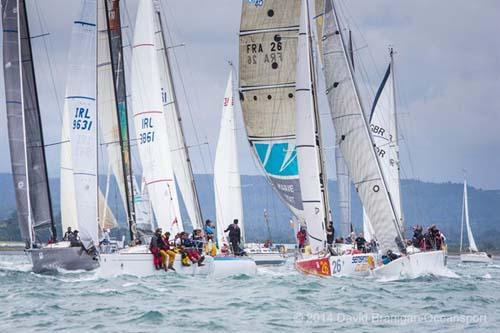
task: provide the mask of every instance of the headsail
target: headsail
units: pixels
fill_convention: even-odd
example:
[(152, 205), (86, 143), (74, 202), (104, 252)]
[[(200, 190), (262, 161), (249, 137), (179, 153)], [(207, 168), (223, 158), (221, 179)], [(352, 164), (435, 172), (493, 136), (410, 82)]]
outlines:
[(74, 22), (69, 57), (69, 64), (64, 111), (69, 117), (69, 126), (71, 153), (71, 160), (73, 168), (74, 191), (76, 202), (76, 215), (78, 228), (82, 241), (86, 247), (92, 242), (97, 245), (98, 239), (98, 217), (97, 158), (96, 87), (96, 25), (97, 13), (96, 0), (83, 0), (78, 18)]
[(202, 214), (198, 196), (188, 148), (182, 125), (181, 117), (174, 86), (173, 81), (170, 59), (168, 52), (168, 46), (165, 41), (165, 32), (161, 21), (160, 2), (156, 0), (155, 5), (155, 22), (156, 44), (158, 53), (159, 65), (162, 88), (162, 96), (163, 108), (165, 115), (168, 135), (173, 163), (173, 168), (176, 180), (186, 208), (189, 218), (194, 229), (203, 227)]
[(325, 74), (328, 100), (336, 132), (336, 142), (339, 146), (346, 161), (354, 184), (359, 194), (364, 207), (372, 223), (376, 237), (382, 250), (397, 250), (399, 241), (402, 237), (397, 220), (374, 149), (368, 125), (360, 102), (343, 38), (334, 9), (333, 0), (326, 0), (325, 9), (325, 16), (323, 62), (325, 66)]
[[(237, 149), (236, 136), (236, 129), (234, 113), (234, 101), (232, 79), (232, 71), (230, 73), (223, 102), (223, 108), (219, 135), (214, 166), (214, 186), (215, 196), (217, 232), (217, 240), (220, 248), (225, 244), (230, 245), (223, 231), (232, 223), (234, 219), (238, 219), (241, 232), (244, 232), (243, 210), (240, 178)], [(242, 234), (243, 241), (245, 236)]]
[(15, 187), (18, 220), (22, 238), (30, 243), (34, 241), (31, 228), (37, 229), (50, 227), (53, 238), (57, 237), (53, 219), (48, 178), (47, 173), (42, 127), (31, 47), (31, 37), (29, 33), (28, 20), (25, 1), (3, 1), (2, 3), (3, 51), (5, 90), (11, 163)]
[(152, 0), (144, 0), (139, 2), (138, 10), (136, 18), (132, 58), (132, 92), (135, 127), (143, 173), (158, 226), (165, 231), (169, 231), (173, 234), (183, 230), (175, 181), (172, 167), (172, 163), (165, 119), (161, 97), (161, 86), (156, 48), (155, 44), (154, 13)]
[(270, 183), (295, 216), (302, 217), (303, 208), (299, 181), (295, 134), (295, 79), (300, 6), (300, 0), (265, 0), (260, 7), (243, 0), (240, 30), (239, 73), (239, 84), (240, 98), (246, 130), (252, 150)]

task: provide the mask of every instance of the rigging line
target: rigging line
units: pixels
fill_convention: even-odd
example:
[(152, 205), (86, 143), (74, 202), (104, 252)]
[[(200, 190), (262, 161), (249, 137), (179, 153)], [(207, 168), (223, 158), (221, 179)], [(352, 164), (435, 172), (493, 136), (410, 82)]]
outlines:
[[(189, 96), (186, 89), (184, 79), (176, 53), (173, 49), (172, 51), (173, 59), (176, 67), (178, 76), (181, 84), (184, 97), (192, 127), (194, 131), (196, 142), (198, 144), (201, 142), (198, 128), (196, 126), (194, 121), (193, 112), (191, 105)], [(171, 44), (174, 45), (172, 35), (166, 13), (164, 8), (168, 6), (160, 6), (161, 11), (163, 14), (165, 27)], [(203, 151), (199, 145), (200, 158), (201, 157), (203, 168), (205, 173), (208, 173), (208, 170), (204, 156)], [(195, 91), (195, 101), (197, 105), (198, 110), (201, 109), (199, 105), (199, 99), (197, 94)], [(190, 53), (185, 51), (186, 57), (188, 63), (191, 63), (190, 57)], [(177, 26), (174, 15), (170, 15), (174, 27)], [(210, 162), (212, 162), (212, 156), (209, 156)], [(206, 137), (207, 137), (205, 133), (201, 133)], [(192, 66), (187, 66), (190, 68)], [(191, 77), (193, 77), (191, 72)], [(194, 90), (192, 88), (191, 92)]]
[[(50, 36), (50, 33), (44, 33), (46, 30), (42, 18), (40, 14), (40, 10), (38, 5), (39, 1), (32, 1), (35, 3), (35, 7), (40, 27), (41, 34), (37, 36), (42, 38), (43, 43), (49, 71), (49, 75), (51, 79), (52, 88), (54, 93), (57, 106), (59, 117), (60, 123), (63, 124), (63, 110), (61, 106), (60, 101), (59, 95), (57, 91), (54, 76), (54, 71), (52, 65), (51, 58), (49, 55), (47, 44), (47, 40), (44, 36)], [(50, 49), (55, 50), (51, 45)]]

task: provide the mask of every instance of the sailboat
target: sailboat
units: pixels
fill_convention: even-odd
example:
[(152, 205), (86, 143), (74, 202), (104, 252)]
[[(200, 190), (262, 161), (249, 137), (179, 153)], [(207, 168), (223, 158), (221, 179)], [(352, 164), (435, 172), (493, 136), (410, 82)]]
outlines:
[[(474, 238), (470, 224), (469, 219), (468, 200), (467, 181), (464, 179), (463, 203), (462, 208), (461, 228), (460, 249), (460, 258), (461, 262), (486, 263), (492, 263), (492, 256), (484, 252), (479, 251)], [(463, 242), (464, 220), (466, 228), (468, 241), (469, 245), (465, 252), (463, 249)]]
[[(215, 257), (215, 271), (231, 270), (234, 274), (239, 274), (256, 275), (256, 265), (255, 261), (247, 257), (237, 255), (232, 248), (225, 232), (229, 225), (236, 219), (240, 228), (242, 243), (245, 244), (244, 221), (243, 208), (239, 168), (236, 135), (236, 126), (234, 112), (234, 104), (232, 70), (231, 69), (229, 76), (223, 101), (223, 105), (218, 142), (216, 152), (214, 166), (214, 189), (216, 212), (216, 225), (217, 241), (219, 248), (220, 255)], [(226, 249), (223, 255), (221, 249)]]
[[(336, 143), (339, 147), (367, 215), (371, 223), (379, 249), (379, 253), (347, 254), (339, 255), (335, 248), (331, 250), (325, 247), (325, 225), (328, 212), (323, 179), (321, 148), (320, 127), (316, 103), (316, 90), (311, 48), (311, 36), (308, 0), (303, 0), (302, 4), (297, 62), (297, 118), (297, 141), (300, 179), (306, 221), (312, 252), (296, 261), (296, 268), (302, 272), (321, 276), (370, 274), (380, 277), (413, 277), (425, 274), (446, 274), (444, 252), (440, 250), (419, 253), (417, 249), (410, 253), (405, 246), (403, 231), (400, 222), (400, 216), (391, 199), (391, 188), (387, 183), (376, 148), (380, 148), (375, 145), (359, 96), (353, 69), (335, 9), (335, 1), (326, 0), (324, 8), (324, 31), (321, 45), (329, 106), (336, 133)], [(385, 264), (381, 260), (381, 255), (390, 252), (401, 254), (399, 258)]]
[[(58, 242), (53, 218), (44, 147), (42, 126), (37, 91), (26, 5), (25, 1), (3, 1), (4, 53), (5, 82), (8, 116), (9, 138), (19, 220), (22, 237), (26, 242), (27, 250), (33, 265), (33, 271), (37, 273), (54, 270), (58, 268), (69, 270), (81, 269), (86, 270), (94, 269), (97, 265), (92, 247), (92, 227), (82, 229), (81, 237), (85, 247), (71, 247), (69, 242)], [(73, 98), (71, 114), (78, 118), (81, 114), (84, 118), (79, 123), (83, 135), (74, 134), (75, 146), (85, 141), (92, 142), (94, 133), (91, 125), (95, 116), (95, 92), (87, 91), (85, 102), (80, 105), (80, 99)], [(95, 28), (95, 19), (90, 12), (82, 10), (82, 19), (75, 23), (73, 34), (78, 34), (81, 39), (80, 43), (89, 44), (86, 50), (73, 55), (72, 61), (78, 62), (94, 50), (92, 32)], [(97, 213), (97, 208), (92, 211), (92, 205), (84, 195), (92, 191), (95, 173), (93, 163), (94, 159), (90, 158), (80, 165), (80, 170), (87, 175), (80, 178), (78, 184), (85, 187), (81, 199), (82, 205), (87, 205), (86, 218), (92, 219), (92, 214)], [(49, 228), (51, 235), (49, 244), (41, 244), (42, 230)], [(92, 220), (97, 230), (97, 218)], [(92, 65), (85, 61), (80, 66)], [(94, 193), (95, 200), (97, 203), (97, 192)], [(76, 108), (84, 110), (75, 113)], [(88, 75), (95, 73), (90, 69)], [(85, 129), (81, 128), (85, 122)]]

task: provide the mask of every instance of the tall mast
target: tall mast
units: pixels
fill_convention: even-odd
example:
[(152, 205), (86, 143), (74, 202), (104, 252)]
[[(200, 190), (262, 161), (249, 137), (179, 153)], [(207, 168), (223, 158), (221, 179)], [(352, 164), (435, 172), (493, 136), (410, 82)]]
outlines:
[(134, 197), (132, 164), (131, 163), (130, 140), (128, 122), (128, 110), (126, 94), (126, 84), (124, 74), (124, 65), (122, 47), (121, 25), (120, 12), (120, 0), (105, 0), (106, 18), (109, 42), (113, 80), (115, 95), (116, 108), (120, 133), (119, 138), (121, 150), (123, 172), (126, 198), (126, 206), (130, 237), (132, 241), (138, 238), (137, 231)]
[[(393, 202), (390, 195), (387, 190), (386, 184), (387, 184), (383, 174), (381, 170), (380, 163), (376, 155), (375, 160), (379, 177), (382, 181), (385, 192), (389, 200), (391, 213), (394, 225), (397, 235), (403, 242), (404, 238), (401, 229), (399, 225)], [(362, 110), (364, 110), (362, 102), (360, 98), (359, 89), (356, 81), (354, 78), (352, 65), (350, 61), (347, 61), (347, 66), (349, 74), (352, 79), (353, 84), (356, 98)], [(335, 4), (335, 0), (326, 0), (331, 2), (332, 7), (335, 19), (338, 25), (339, 30), (340, 26)], [(346, 54), (346, 45), (341, 31), (337, 31), (341, 40), (342, 47), (344, 51), (344, 57)], [(362, 117), (367, 131), (373, 144), (372, 136), (370, 132), (366, 117)], [(374, 148), (372, 152), (375, 156), (375, 153)]]
[[(21, 25), (20, 18), (21, 14), (19, 10), (17, 10), (17, 20), (18, 32), (17, 39), (18, 41), (19, 77), (21, 81), (20, 83), (21, 103), (22, 125), (22, 129), (24, 141), (24, 154), (26, 182), (27, 208), (28, 220), (29, 224), (30, 242), (30, 248), (34, 247), (33, 246), (33, 242), (36, 241), (35, 236), (33, 225), (32, 207), (31, 206), (29, 173), (28, 164), (27, 139), (26, 124), (25, 107), (23, 83), (22, 81), (23, 77), (23, 69), (21, 61), (22, 53), (22, 47), (20, 31)], [(21, 0), (17, 0), (17, 9), (20, 9), (19, 4)]]
[[(398, 188), (398, 192), (401, 193), (400, 169), (399, 138), (397, 109), (396, 98), (395, 78), (394, 65), (394, 51), (391, 46), (389, 50), (390, 54), (391, 80), (392, 80), (393, 109), (392, 107), (393, 112), (394, 130), (393, 137), (396, 152), (397, 160), (397, 177), (398, 181), (397, 184)], [(404, 231), (404, 222), (402, 204), (401, 198), (399, 201), (399, 210), (400, 214), (399, 219), (399, 223), (401, 227)]]
[[(321, 186), (321, 190), (323, 198), (323, 206), (325, 217), (324, 222), (326, 228), (331, 217), (331, 213), (329, 205), (328, 188), (328, 178), (326, 172), (323, 148), (321, 129), (321, 124), (319, 112), (317, 91), (316, 86), (317, 81), (315, 63), (313, 56), (313, 37), (311, 31), (310, 15), (308, 15), (308, 31), (309, 47), (310, 61), (311, 83), (313, 99), (315, 121), (316, 127), (316, 139), (318, 143), (318, 152), (320, 171), (319, 177)], [(307, 0), (308, 12), (310, 12), (309, 1)]]
[(161, 14), (160, 7), (156, 6), (156, 12), (160, 28), (161, 37), (163, 42), (167, 69), (169, 73), (170, 86), (172, 87), (172, 92), (171, 92), (177, 119), (179, 124), (180, 131), (180, 135), (182, 140), (182, 148), (185, 153), (188, 167), (188, 171), (190, 179), (190, 185), (194, 194), (195, 207), (196, 221), (198, 228), (203, 228), (203, 218), (200, 204), (193, 171), (191, 161), (189, 154), (189, 148), (186, 142), (182, 121), (179, 109), (175, 86), (172, 81), (172, 68), (169, 55), (168, 53), (169, 47), (167, 47), (166, 41)]

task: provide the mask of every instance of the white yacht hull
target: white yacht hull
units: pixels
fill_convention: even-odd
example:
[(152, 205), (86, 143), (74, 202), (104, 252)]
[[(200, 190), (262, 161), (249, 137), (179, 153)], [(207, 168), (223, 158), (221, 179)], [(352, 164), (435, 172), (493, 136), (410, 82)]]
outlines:
[(404, 256), (392, 261), (387, 264), (378, 266), (371, 271), (372, 275), (377, 278), (388, 279), (412, 279), (427, 275), (446, 276), (450, 276), (449, 271), (446, 267), (446, 260), (444, 251), (440, 250), (441, 251), (432, 251), (415, 253)]
[(492, 263), (492, 257), (488, 256), (489, 255), (485, 252), (473, 252), (469, 253), (464, 253), (460, 254), (460, 258), (461, 262), (483, 263)]
[[(160, 274), (170, 274), (174, 273), (173, 271), (157, 270), (154, 266), (153, 261), (153, 257), (146, 246), (138, 246), (131, 248), (127, 248), (118, 252), (109, 254), (102, 254), (100, 257), (100, 267), (97, 274), (102, 277), (111, 277), (119, 275), (129, 275), (142, 277)], [(202, 267), (192, 263), (190, 267), (182, 266), (180, 253), (178, 254), (173, 265), (176, 274), (196, 276), (211, 276), (220, 277), (243, 274), (252, 275), (256, 275), (256, 269), (255, 262), (247, 258), (231, 257), (214, 257), (206, 256)]]

